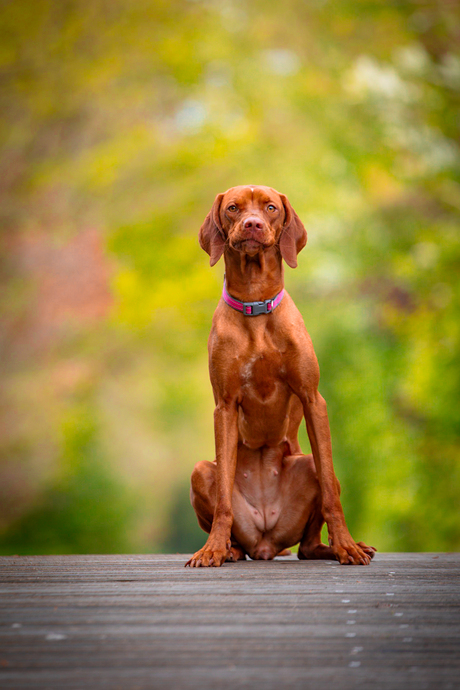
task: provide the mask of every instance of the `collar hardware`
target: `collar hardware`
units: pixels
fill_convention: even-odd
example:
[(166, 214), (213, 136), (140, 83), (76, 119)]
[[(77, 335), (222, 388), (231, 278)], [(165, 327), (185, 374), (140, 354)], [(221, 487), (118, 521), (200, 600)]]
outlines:
[(270, 299), (262, 301), (246, 302), (240, 301), (233, 297), (227, 292), (225, 280), (224, 281), (222, 296), (225, 302), (234, 309), (241, 312), (246, 316), (255, 316), (263, 314), (270, 314), (280, 303), (284, 296), (284, 288), (274, 297)]

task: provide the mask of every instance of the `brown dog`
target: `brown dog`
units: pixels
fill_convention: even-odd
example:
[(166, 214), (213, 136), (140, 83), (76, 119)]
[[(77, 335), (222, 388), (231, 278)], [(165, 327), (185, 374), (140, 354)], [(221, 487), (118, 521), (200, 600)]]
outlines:
[[(340, 488), (334, 472), (326, 403), (318, 392), (319, 368), (312, 344), (300, 314), (284, 287), (282, 257), (293, 269), (297, 264), (297, 254), (306, 245), (306, 230), (285, 196), (266, 186), (238, 186), (218, 195), (200, 231), (199, 244), (210, 256), (211, 267), (224, 255), (226, 275), (223, 297), (215, 310), (209, 342), (209, 368), (216, 406), (214, 412), (216, 460), (199, 462), (192, 473), (191, 499), (200, 525), (209, 535), (206, 544), (185, 564), (193, 567), (219, 566), (226, 560), (244, 559), (246, 554), (255, 559), (271, 559), (286, 548), (300, 542), (298, 556), (302, 559), (336, 559), (343, 564), (369, 564), (376, 549), (354, 541), (347, 528), (339, 496)], [(304, 456), (299, 446), (297, 432), (304, 416), (313, 454)], [(325, 520), (328, 526), (329, 546), (322, 544), (320, 534)]]

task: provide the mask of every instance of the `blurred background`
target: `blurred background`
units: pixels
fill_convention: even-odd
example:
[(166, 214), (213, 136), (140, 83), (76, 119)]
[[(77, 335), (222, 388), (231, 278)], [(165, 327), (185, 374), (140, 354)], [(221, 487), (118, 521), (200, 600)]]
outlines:
[[(341, 483), (344, 510), (353, 535), (383, 550), (457, 550), (460, 546), (460, 231), (460, 10), (456, 0), (396, 2), (304, 0), (194, 0), (65, 0), (3, 1), (0, 12), (1, 254), (0, 553), (191, 552), (205, 543), (188, 498), (190, 473), (196, 461), (214, 459), (213, 404), (207, 369), (207, 336), (222, 284), (223, 262), (212, 269), (197, 242), (197, 232), (217, 193), (237, 184), (265, 184), (286, 194), (308, 230), (309, 240), (295, 271), (286, 268), (286, 285), (300, 308), (314, 344), (322, 372), (320, 390), (328, 402), (336, 472)], [(300, 445), (310, 450), (304, 430)]]

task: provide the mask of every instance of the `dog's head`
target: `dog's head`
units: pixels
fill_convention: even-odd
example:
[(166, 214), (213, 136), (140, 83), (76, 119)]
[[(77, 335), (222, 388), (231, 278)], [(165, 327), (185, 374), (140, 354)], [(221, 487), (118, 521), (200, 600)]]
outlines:
[(218, 261), (227, 245), (239, 252), (253, 256), (275, 245), (279, 247), (281, 255), (289, 266), (295, 268), (297, 264), (297, 255), (306, 244), (307, 236), (305, 228), (285, 195), (279, 193), (270, 187), (260, 186), (236, 186), (218, 195), (200, 230), (199, 237), (200, 245), (210, 256), (211, 267)]

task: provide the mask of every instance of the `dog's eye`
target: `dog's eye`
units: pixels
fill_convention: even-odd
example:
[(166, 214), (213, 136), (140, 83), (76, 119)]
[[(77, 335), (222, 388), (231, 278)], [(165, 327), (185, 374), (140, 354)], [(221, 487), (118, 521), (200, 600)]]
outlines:
[(237, 206), (234, 204), (230, 205), (227, 209), (228, 211), (233, 212), (237, 211)]
[(273, 204), (269, 204), (267, 207), (268, 210), (273, 212), (277, 210), (275, 206)]

